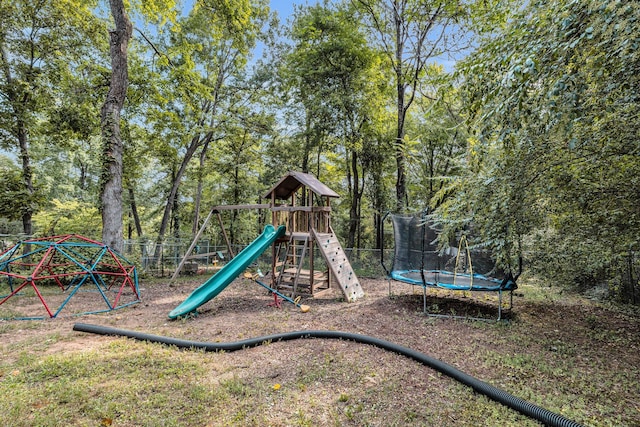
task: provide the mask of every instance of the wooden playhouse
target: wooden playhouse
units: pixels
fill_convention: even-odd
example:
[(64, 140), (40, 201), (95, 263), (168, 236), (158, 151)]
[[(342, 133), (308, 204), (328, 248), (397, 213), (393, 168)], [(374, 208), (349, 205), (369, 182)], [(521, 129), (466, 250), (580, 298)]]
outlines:
[[(281, 292), (290, 294), (294, 298), (299, 295), (319, 296), (331, 289), (334, 281), (340, 287), (347, 301), (353, 301), (365, 295), (347, 257), (331, 226), (331, 200), (340, 196), (312, 175), (304, 173), (291, 171), (267, 191), (264, 197), (270, 200), (273, 226), (286, 225), (286, 235), (273, 244), (272, 285)], [(320, 257), (325, 262), (317, 262)], [(316, 258), (316, 250), (320, 256)]]

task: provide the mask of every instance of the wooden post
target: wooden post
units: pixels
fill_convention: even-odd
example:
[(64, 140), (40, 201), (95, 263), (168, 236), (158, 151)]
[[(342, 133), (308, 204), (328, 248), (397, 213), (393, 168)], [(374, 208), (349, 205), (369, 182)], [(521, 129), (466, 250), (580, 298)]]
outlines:
[[(276, 258), (278, 253), (277, 248), (275, 242), (272, 246), (272, 252), (271, 275), (271, 287), (274, 288), (276, 287), (275, 267), (278, 260)], [(279, 224), (276, 224), (277, 220), (277, 212), (273, 209), (275, 206), (275, 191), (272, 191), (271, 196), (270, 204), (270, 208), (272, 213), (272, 224), (274, 227)]]
[(213, 208), (209, 213), (205, 220), (203, 224), (197, 233), (188, 249), (183, 258), (176, 269), (170, 280), (172, 281), (176, 279), (184, 265), (187, 260), (188, 256), (190, 255), (197, 243), (197, 242), (203, 233), (205, 228), (208, 223), (213, 212)]
[(216, 213), (223, 235), (224, 239), (228, 249), (230, 257), (231, 258), (235, 257), (234, 253), (227, 235), (226, 230), (223, 223), (220, 212), (216, 209)]

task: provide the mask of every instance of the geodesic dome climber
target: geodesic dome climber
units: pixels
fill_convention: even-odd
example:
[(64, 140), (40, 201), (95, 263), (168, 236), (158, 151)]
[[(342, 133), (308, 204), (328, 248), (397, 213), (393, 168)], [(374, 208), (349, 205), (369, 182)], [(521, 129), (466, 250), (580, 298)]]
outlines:
[[(45, 317), (56, 318), (65, 307), (74, 314), (91, 314), (109, 311), (129, 306), (140, 301), (137, 272), (135, 266), (125, 258), (104, 244), (79, 235), (71, 234), (20, 241), (0, 255), (0, 318), (40, 319)], [(42, 312), (42, 307), (47, 314), (37, 315), (37, 311)]]

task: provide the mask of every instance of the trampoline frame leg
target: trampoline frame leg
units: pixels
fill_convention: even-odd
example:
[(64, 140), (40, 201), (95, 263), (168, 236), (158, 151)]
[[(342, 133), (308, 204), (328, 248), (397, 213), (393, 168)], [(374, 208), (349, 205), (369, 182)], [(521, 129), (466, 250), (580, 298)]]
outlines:
[(423, 312), (426, 313), (427, 313), (427, 302), (426, 304), (427, 293), (426, 286), (423, 286)]

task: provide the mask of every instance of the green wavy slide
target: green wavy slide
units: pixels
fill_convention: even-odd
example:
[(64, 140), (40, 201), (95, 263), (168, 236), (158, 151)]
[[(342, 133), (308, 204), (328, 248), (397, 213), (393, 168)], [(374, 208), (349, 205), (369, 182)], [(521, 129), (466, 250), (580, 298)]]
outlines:
[(199, 307), (217, 296), (223, 290), (253, 262), (278, 238), (285, 234), (286, 229), (283, 224), (276, 229), (269, 224), (265, 226), (263, 233), (226, 264), (215, 274), (190, 294), (182, 303), (169, 313), (169, 318), (174, 319), (185, 316), (196, 311)]

